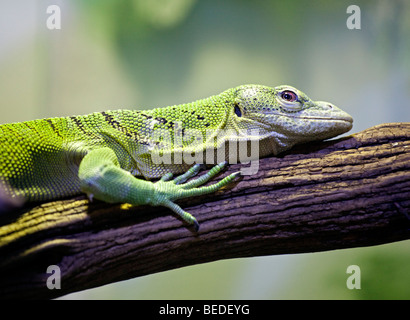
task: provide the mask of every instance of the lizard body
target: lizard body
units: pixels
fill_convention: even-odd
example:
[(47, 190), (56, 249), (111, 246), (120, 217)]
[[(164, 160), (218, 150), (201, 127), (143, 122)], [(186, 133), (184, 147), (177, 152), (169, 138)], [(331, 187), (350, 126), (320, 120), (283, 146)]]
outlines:
[[(21, 197), (28, 201), (44, 201), (74, 195), (85, 191), (89, 196), (111, 203), (129, 203), (135, 205), (160, 205), (168, 207), (197, 229), (199, 225), (195, 218), (173, 202), (178, 199), (213, 192), (229, 183), (237, 177), (238, 173), (232, 174), (215, 184), (205, 187), (199, 187), (220, 171), (229, 159), (229, 151), (224, 151), (224, 162), (217, 165), (205, 175), (189, 182), (184, 182), (199, 171), (199, 165), (191, 167), (192, 163), (181, 156), (196, 154), (209, 161), (205, 153), (226, 146), (228, 142), (257, 142), (258, 152), (254, 157), (276, 154), (304, 142), (327, 139), (349, 131), (352, 126), (352, 117), (328, 102), (313, 101), (300, 91), (290, 86), (269, 87), (257, 85), (243, 85), (223, 92), (217, 95), (190, 103), (143, 111), (121, 110), (99, 112), (83, 116), (52, 118), (0, 125), (0, 179), (8, 197)], [(154, 156), (172, 161), (167, 163), (154, 161)], [(186, 173), (172, 180), (172, 174)], [(145, 179), (161, 178), (158, 182), (152, 182)]]

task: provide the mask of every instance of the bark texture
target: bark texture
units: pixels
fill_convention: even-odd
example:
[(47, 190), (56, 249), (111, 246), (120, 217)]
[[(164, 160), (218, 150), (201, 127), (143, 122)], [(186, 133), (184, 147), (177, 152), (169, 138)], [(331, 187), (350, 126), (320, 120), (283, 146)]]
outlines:
[[(231, 187), (210, 195), (177, 202), (198, 219), (201, 227), (198, 234), (164, 207), (127, 207), (97, 202), (90, 204), (84, 196), (32, 206), (0, 217), (0, 298), (51, 298), (77, 291), (139, 276), (199, 263), (231, 258), (320, 251), (381, 244), (410, 238), (410, 123), (392, 123), (379, 125), (345, 138), (299, 146), (280, 156), (261, 159), (258, 174), (245, 176)], [(48, 265), (57, 265), (61, 271), (61, 289), (48, 290), (46, 281), (52, 274), (47, 273)], [(240, 169), (240, 165), (232, 165), (214, 181)]]

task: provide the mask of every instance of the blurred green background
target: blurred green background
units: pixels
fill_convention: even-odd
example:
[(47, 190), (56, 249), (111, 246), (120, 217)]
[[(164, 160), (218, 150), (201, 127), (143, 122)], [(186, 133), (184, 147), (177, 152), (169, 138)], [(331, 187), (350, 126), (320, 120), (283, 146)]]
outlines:
[[(314, 99), (330, 101), (350, 113), (355, 119), (353, 133), (381, 123), (410, 120), (410, 1), (393, 1), (357, 0), (353, 3), (361, 8), (361, 30), (350, 30), (346, 27), (347, 9), (352, 1), (298, 0), (279, 1), (251, 0), (85, 0), (1, 0), (0, 6), (0, 124), (45, 117), (73, 115), (118, 108), (144, 109), (188, 102), (211, 95), (240, 84), (255, 83), (273, 86), (284, 84), (294, 85)], [(378, 246), (318, 253), (227, 260), (188, 267), (138, 278), (69, 295), (63, 298), (160, 299), (364, 299), (410, 299), (409, 241)], [(348, 290), (346, 268), (353, 263), (361, 268), (361, 290)], [(61, 9), (61, 30), (49, 30), (46, 25), (48, 5), (58, 5)]]

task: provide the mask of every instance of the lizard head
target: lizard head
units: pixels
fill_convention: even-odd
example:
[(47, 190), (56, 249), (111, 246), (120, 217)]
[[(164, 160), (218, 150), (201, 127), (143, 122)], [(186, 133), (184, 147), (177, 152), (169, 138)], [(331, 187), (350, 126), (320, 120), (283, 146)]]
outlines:
[(318, 140), (328, 139), (346, 132), (351, 129), (353, 120), (350, 115), (330, 103), (322, 101), (313, 101), (307, 95), (295, 88), (290, 86), (284, 85), (273, 88), (259, 85), (244, 85), (234, 89), (234, 105), (231, 112), (231, 125), (239, 131), (256, 128), (260, 130), (260, 134), (262, 138), (271, 138), (275, 139), (279, 150), (287, 149), (297, 143)]

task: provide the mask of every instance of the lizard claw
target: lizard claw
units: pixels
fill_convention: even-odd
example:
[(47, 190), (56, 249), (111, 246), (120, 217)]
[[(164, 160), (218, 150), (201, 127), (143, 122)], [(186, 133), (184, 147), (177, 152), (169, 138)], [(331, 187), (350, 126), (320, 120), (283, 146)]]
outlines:
[(195, 232), (198, 232), (200, 227), (200, 226), (196, 219), (194, 221), (193, 219), (193, 224)]

